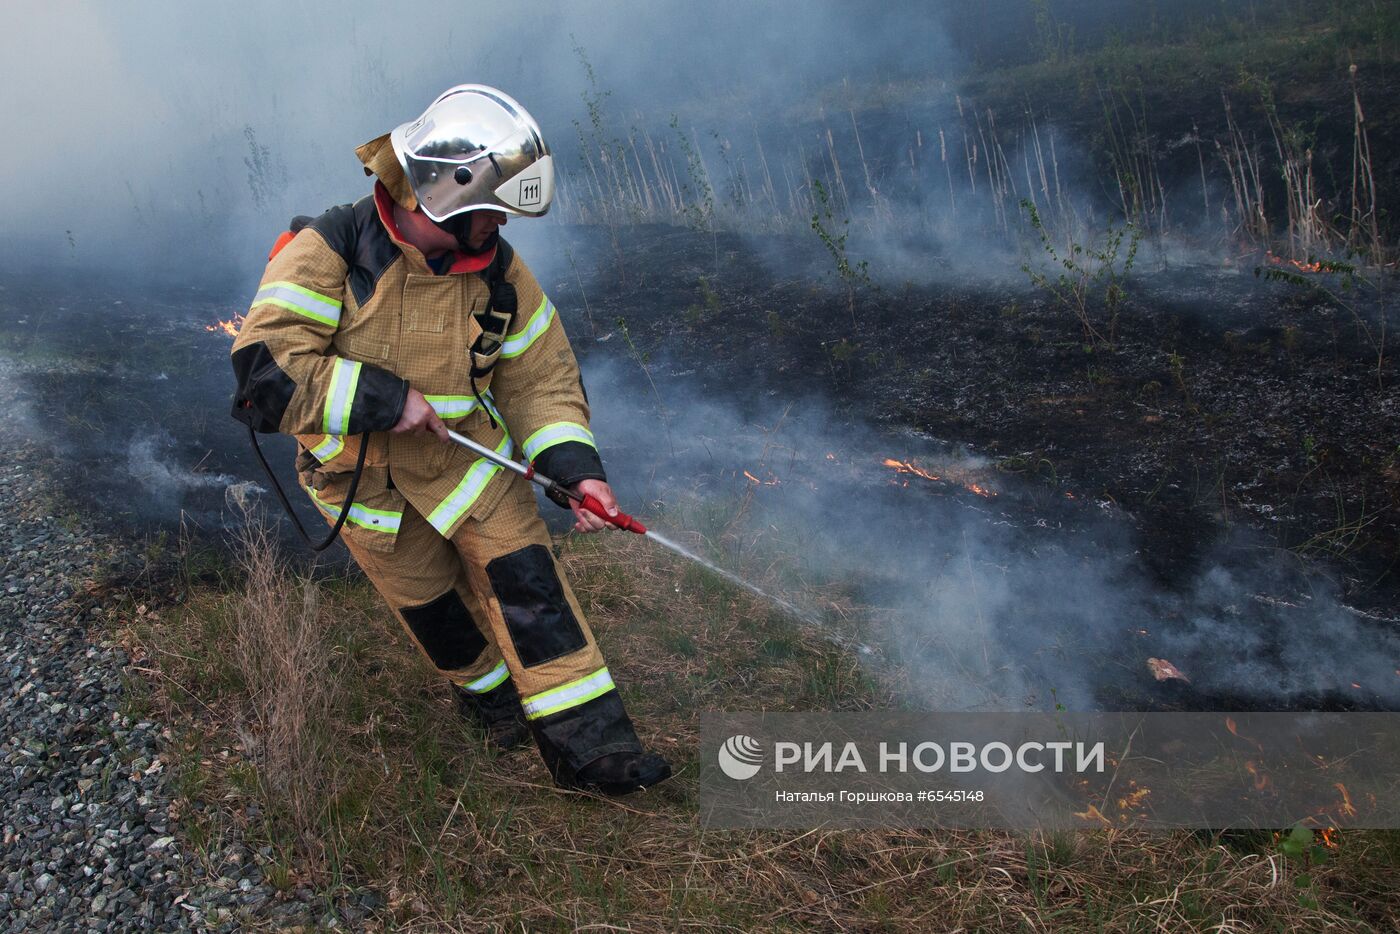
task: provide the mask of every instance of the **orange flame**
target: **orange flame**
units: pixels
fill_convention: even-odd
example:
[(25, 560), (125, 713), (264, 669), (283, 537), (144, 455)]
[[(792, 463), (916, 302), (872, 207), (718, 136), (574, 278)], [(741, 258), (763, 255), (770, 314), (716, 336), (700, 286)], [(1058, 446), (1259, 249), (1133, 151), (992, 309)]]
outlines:
[(920, 477), (932, 481), (939, 482), (946, 481), (957, 482), (968, 491), (985, 498), (993, 498), (998, 494), (989, 488), (969, 480), (958, 480), (954, 478), (946, 478), (923, 469), (908, 461), (903, 461), (890, 458), (885, 458), (882, 462), (883, 466), (889, 467), (898, 473)]
[(1257, 791), (1263, 791), (1271, 786), (1271, 780), (1268, 775), (1259, 770), (1253, 760), (1246, 762), (1246, 769), (1253, 778), (1254, 789)]
[(1118, 805), (1120, 810), (1124, 811), (1142, 806), (1143, 802), (1151, 793), (1151, 788), (1144, 786), (1138, 786), (1133, 782), (1134, 789), (1118, 800)]
[(1338, 809), (1343, 816), (1351, 817), (1355, 816), (1357, 812), (1351, 801), (1348, 791), (1343, 783), (1338, 782), (1333, 784), (1341, 796), (1341, 800)]
[(235, 313), (232, 319), (226, 320), (219, 320), (217, 324), (205, 325), (204, 328), (207, 332), (221, 332), (232, 338), (236, 338), (245, 320), (245, 316)]
[(1312, 273), (1319, 273), (1324, 271), (1321, 262), (1305, 263), (1290, 258), (1286, 259), (1278, 256), (1270, 251), (1266, 251), (1266, 257), (1269, 262), (1274, 265), (1291, 265), (1301, 272)]
[(882, 462), (884, 466), (890, 467), (900, 473), (916, 475), (932, 481), (937, 481), (942, 478), (921, 469), (908, 462), (895, 460), (890, 458), (885, 458)]
[(1327, 827), (1316, 832), (1316, 841), (1325, 848), (1334, 850), (1338, 848), (1337, 828), (1333, 827)]
[(1087, 821), (1090, 820), (1095, 820), (1107, 827), (1113, 827), (1112, 822), (1107, 819), (1094, 804), (1089, 803), (1085, 811), (1077, 812), (1072, 812), (1075, 816)]
[(759, 485), (775, 486), (780, 484), (780, 480), (770, 474), (768, 480), (761, 480), (752, 473), (747, 470), (742, 470), (743, 475), (754, 484)]
[[(1227, 729), (1231, 734), (1251, 744), (1262, 753), (1264, 751), (1262, 744), (1250, 737), (1246, 737), (1238, 731), (1237, 725), (1233, 718), (1226, 716), (1225, 721)], [(1252, 774), (1253, 768), (1249, 768)]]

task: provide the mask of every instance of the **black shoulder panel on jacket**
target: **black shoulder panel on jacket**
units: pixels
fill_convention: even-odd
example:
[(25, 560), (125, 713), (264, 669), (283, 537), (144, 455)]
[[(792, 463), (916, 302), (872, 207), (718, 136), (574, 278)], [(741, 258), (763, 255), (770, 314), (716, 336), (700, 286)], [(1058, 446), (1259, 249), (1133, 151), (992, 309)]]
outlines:
[(356, 226), (354, 221), (355, 205), (343, 204), (329, 209), (306, 225), (320, 233), (326, 241), (349, 265), (353, 259), (356, 235)]
[(354, 205), (357, 234), (357, 243), (353, 261), (349, 263), (350, 269), (349, 284), (358, 304), (362, 306), (369, 301), (381, 276), (403, 254), (390, 238), (380, 221), (373, 197), (367, 196)]
[(341, 205), (328, 210), (310, 224), (345, 261), (348, 269), (348, 282), (358, 304), (362, 306), (372, 297), (376, 284), (387, 268), (402, 254), (390, 238), (379, 220), (373, 196), (367, 196), (351, 205)]
[(296, 389), (296, 384), (278, 365), (266, 343), (260, 341), (245, 346), (233, 352), (231, 359), (236, 378), (236, 386), (232, 409), (232, 416), (262, 433), (275, 433), (279, 431), (282, 418)]

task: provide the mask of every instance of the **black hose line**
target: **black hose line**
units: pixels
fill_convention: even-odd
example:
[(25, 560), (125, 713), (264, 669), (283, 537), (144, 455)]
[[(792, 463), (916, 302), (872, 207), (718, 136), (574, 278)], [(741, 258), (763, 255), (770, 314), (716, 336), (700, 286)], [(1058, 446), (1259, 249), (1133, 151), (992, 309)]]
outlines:
[(302, 526), (272, 469), (262, 452), (252, 425), (247, 424), (248, 431), (253, 450), (273, 488), (277, 497), (303, 541), (315, 552), (321, 552), (330, 546), (337, 538), (352, 508), (369, 446), (369, 432), (360, 435), (360, 448), (348, 491), (338, 517), (328, 536), (319, 543), (314, 542)]

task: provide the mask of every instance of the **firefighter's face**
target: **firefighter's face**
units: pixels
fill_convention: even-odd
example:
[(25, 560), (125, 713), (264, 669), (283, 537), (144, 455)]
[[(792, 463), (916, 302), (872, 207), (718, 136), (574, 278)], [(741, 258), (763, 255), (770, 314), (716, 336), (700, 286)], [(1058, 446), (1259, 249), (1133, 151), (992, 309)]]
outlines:
[(491, 210), (477, 210), (451, 217), (444, 221), (438, 222), (437, 226), (453, 236), (459, 249), (470, 252), (481, 250), (500, 226), (507, 224), (507, 216), (504, 212)]
[(473, 249), (480, 249), (491, 235), (501, 226), (505, 226), (508, 218), (505, 212), (484, 210), (470, 212), (471, 221), (470, 230), (467, 240), (469, 246)]

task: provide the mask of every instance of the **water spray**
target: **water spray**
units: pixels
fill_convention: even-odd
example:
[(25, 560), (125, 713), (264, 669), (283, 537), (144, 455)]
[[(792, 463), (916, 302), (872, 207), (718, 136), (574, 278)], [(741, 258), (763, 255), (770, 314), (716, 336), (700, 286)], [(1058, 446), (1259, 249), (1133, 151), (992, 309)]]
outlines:
[(535, 470), (532, 464), (519, 462), (508, 456), (450, 429), (446, 432), (452, 441), (542, 487), (550, 498), (556, 502), (571, 501), (617, 528), (641, 535), (688, 560), (699, 564), (733, 584), (775, 604), (794, 617), (818, 627), (822, 626), (821, 622), (783, 598), (768, 593), (757, 586), (695, 554), (680, 545), (649, 529), (634, 517), (620, 511), (615, 515), (609, 515), (607, 510), (596, 497), (569, 489)]

